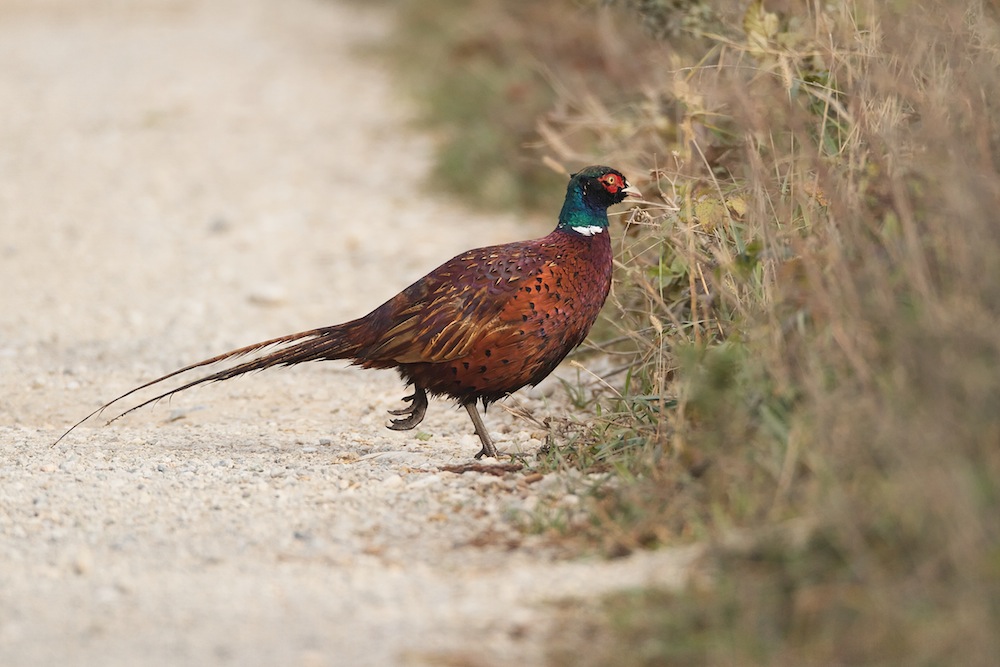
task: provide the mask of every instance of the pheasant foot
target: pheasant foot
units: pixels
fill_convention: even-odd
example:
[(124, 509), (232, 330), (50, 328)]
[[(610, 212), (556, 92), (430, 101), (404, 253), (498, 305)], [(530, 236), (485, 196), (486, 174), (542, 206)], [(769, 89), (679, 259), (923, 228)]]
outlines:
[(412, 403), (408, 407), (387, 411), (393, 415), (403, 416), (406, 418), (400, 419), (391, 419), (387, 427), (393, 430), (408, 430), (413, 428), (419, 424), (424, 418), (428, 405), (428, 400), (425, 390), (419, 386), (414, 386), (414, 393), (401, 399)]
[(484, 455), (493, 458), (497, 458), (498, 454), (497, 450), (489, 435), (482, 419), (475, 405), (475, 402), (469, 402), (463, 404), (470, 416), (474, 424), (475, 430), (482, 443), (482, 449), (475, 455), (475, 459), (481, 459)]

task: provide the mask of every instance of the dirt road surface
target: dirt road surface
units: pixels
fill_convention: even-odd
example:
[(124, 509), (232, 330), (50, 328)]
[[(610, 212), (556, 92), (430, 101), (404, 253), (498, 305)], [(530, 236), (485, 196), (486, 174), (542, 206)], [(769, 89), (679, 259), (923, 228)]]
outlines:
[[(90, 421), (56, 447), (49, 446), (62, 429), (116, 394), (169, 370), (243, 344), (360, 316), (445, 259), (466, 248), (546, 233), (551, 225), (475, 214), (425, 192), (431, 143), (410, 126), (407, 105), (363, 47), (388, 36), (391, 15), (329, 0), (5, 0), (0, 3), (0, 539), (0, 665), (526, 665), (542, 663), (551, 601), (653, 582), (681, 582), (690, 552), (644, 554), (612, 562), (555, 559), (545, 545), (513, 528), (512, 517), (565, 493), (558, 475), (527, 485), (519, 475), (453, 474), (439, 468), (469, 461), (479, 447), (465, 412), (436, 400), (417, 432), (386, 431), (387, 408), (398, 407), (405, 388), (392, 372), (363, 371), (332, 363), (267, 373), (183, 394), (107, 427)], [(486, 419), (502, 450), (532, 452), (541, 444), (531, 426), (493, 409)], [(534, 400), (541, 411), (560, 411), (558, 393)]]

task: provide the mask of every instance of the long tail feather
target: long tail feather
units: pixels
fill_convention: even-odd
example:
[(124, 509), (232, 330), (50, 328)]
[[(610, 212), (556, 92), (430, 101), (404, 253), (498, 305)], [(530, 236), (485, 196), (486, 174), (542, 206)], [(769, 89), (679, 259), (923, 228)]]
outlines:
[(279, 337), (240, 348), (186, 366), (136, 387), (102, 405), (68, 428), (51, 446), (56, 445), (77, 427), (120, 401), (140, 391), (195, 369), (238, 358), (276, 346), (296, 343), (242, 363), (196, 379), (144, 401), (113, 417), (107, 423), (112, 423), (134, 411), (180, 392), (202, 384), (226, 380), (255, 371), (313, 361), (352, 358), (358, 347), (349, 334), (353, 331), (352, 322), (343, 325), (315, 329)]

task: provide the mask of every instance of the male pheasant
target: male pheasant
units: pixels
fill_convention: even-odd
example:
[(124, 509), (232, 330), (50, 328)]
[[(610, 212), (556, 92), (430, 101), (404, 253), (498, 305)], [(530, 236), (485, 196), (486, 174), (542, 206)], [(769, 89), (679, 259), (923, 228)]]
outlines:
[(263, 369), (314, 361), (344, 359), (366, 368), (395, 368), (415, 390), (404, 399), (410, 406), (389, 412), (399, 417), (386, 426), (395, 430), (410, 430), (422, 421), (428, 404), (427, 394), (448, 396), (467, 408), (483, 447), (475, 458), (498, 455), (476, 407), (478, 401), (485, 407), (523, 386), (540, 382), (586, 337), (609, 293), (612, 271), (612, 254), (606, 209), (630, 196), (641, 197), (620, 172), (605, 166), (590, 166), (571, 176), (556, 229), (544, 238), (474, 249), (452, 258), (365, 316), (347, 323), (291, 334), (247, 346), (187, 366), (142, 385), (108, 402), (68, 429), (56, 442), (91, 417), (136, 392), (191, 370), (256, 353), (260, 355), (168, 390), (119, 414), (111, 422), (141, 407), (203, 383), (218, 382)]

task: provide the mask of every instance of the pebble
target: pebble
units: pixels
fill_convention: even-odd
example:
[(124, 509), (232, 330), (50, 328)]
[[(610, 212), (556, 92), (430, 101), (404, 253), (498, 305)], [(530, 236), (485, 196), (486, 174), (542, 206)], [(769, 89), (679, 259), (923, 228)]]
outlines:
[(283, 304), (287, 299), (286, 291), (280, 286), (276, 284), (260, 285), (249, 293), (248, 300), (255, 305), (272, 307)]
[(416, 490), (438, 485), (441, 484), (442, 480), (441, 475), (437, 474), (425, 474), (418, 477), (407, 485), (408, 489)]
[(72, 563), (72, 569), (75, 574), (80, 575), (85, 575), (90, 573), (93, 569), (93, 556), (89, 549), (83, 548), (74, 555)]
[(400, 486), (404, 483), (402, 477), (398, 474), (394, 474), (382, 480), (382, 485), (386, 487), (395, 487)]
[(566, 507), (577, 507), (580, 503), (580, 499), (578, 495), (572, 494), (566, 494), (559, 500), (559, 504)]
[(477, 487), (485, 487), (506, 486), (506, 482), (500, 477), (492, 475), (483, 474), (477, 479), (473, 479), (473, 484)]

